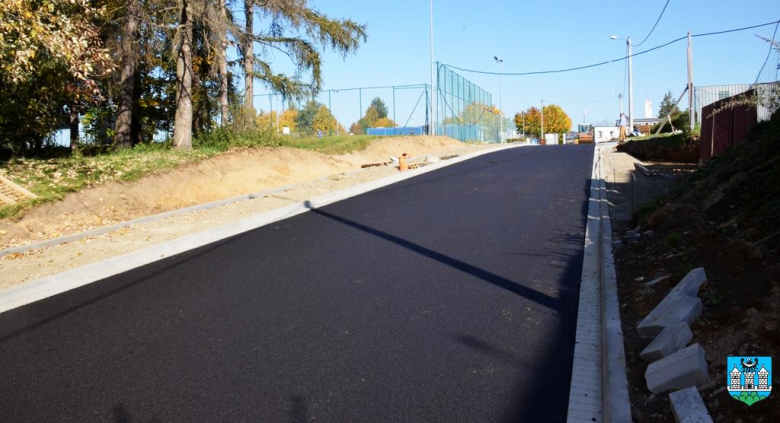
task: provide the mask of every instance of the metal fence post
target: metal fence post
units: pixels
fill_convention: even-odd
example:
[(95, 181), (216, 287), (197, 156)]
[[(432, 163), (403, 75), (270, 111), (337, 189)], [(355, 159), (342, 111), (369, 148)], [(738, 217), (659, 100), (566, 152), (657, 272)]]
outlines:
[(395, 90), (395, 86), (392, 87), (393, 99), (393, 121), (394, 123), (397, 122), (396, 117), (396, 101)]

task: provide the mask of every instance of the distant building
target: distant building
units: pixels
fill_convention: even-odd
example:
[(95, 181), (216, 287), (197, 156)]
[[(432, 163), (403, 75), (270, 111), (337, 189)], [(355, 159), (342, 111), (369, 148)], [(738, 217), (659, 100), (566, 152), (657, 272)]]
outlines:
[(648, 135), (651, 131), (651, 127), (659, 122), (659, 118), (653, 117), (647, 118), (640, 118), (634, 119), (634, 125), (636, 129), (644, 135)]
[(597, 143), (602, 142), (607, 142), (613, 140), (619, 139), (619, 127), (615, 126), (594, 126), (592, 130), (593, 132), (594, 141)]

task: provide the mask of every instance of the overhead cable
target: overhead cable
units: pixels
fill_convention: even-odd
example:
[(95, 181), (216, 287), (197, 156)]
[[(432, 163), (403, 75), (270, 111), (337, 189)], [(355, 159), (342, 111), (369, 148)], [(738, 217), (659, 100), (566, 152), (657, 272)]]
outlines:
[[(465, 72), (472, 73), (490, 75), (517, 76), (522, 76), (546, 74), (561, 73), (587, 69), (605, 65), (625, 60), (631, 57), (639, 56), (670, 45), (686, 39), (687, 35), (670, 41), (666, 43), (631, 55), (615, 59), (587, 65), (564, 69), (540, 71), (536, 71), (513, 73), (505, 73), (490, 71), (483, 71), (463, 68), (443, 63), (440, 65)], [(772, 25), (776, 25), (780, 24), (780, 20), (752, 26), (709, 33), (696, 34), (692, 34), (692, 37), (702, 37), (730, 33)]]
[(658, 18), (650, 31), (643, 41), (633, 46), (638, 47), (642, 45), (650, 36), (653, 32), (660, 21), (669, 3), (669, 0), (667, 0), (665, 5), (662, 10)]
[(773, 48), (775, 45), (775, 39), (780, 22), (777, 23), (775, 27), (774, 34), (773, 32), (772, 38), (769, 42), (769, 47), (767, 55), (758, 73), (755, 81), (754, 84), (758, 83), (760, 77), (767, 63), (769, 58), (771, 55)]

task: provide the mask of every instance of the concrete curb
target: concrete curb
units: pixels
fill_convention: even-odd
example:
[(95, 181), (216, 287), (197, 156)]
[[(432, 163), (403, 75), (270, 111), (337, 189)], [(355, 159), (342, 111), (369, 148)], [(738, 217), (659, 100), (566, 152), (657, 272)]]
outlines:
[(567, 418), (567, 422), (603, 422), (603, 401), (601, 377), (602, 357), (601, 318), (601, 288), (600, 245), (599, 241), (600, 225), (598, 171), (598, 148), (594, 152), (583, 255), (583, 265), (581, 280), (574, 354)]
[(510, 144), (496, 149), (479, 151), (427, 166), (383, 178), (253, 216), (219, 227), (186, 236), (158, 245), (109, 259), (66, 272), (27, 283), (18, 287), (0, 291), (0, 313), (86, 285), (135, 268), (221, 240), (318, 208), (346, 199), (398, 182), (493, 152), (526, 146), (526, 144), (514, 145)]
[[(600, 204), (601, 224), (602, 314), (602, 358), (603, 362), (602, 371), (602, 380), (604, 404), (604, 422), (632, 422), (631, 409), (627, 378), (626, 361), (620, 313), (616, 273), (612, 248), (612, 233), (605, 179), (603, 170), (599, 165)], [(603, 149), (599, 149), (600, 156)]]
[(291, 189), (297, 185), (293, 184), (261, 191), (254, 193), (241, 195), (221, 200), (188, 207), (132, 220), (79, 233), (59, 237), (48, 240), (6, 249), (0, 251), (0, 258), (6, 255), (16, 253), (20, 253), (50, 246), (53, 246), (82, 239), (91, 236), (96, 236), (133, 225), (154, 222), (172, 216), (205, 210), (215, 208), (223, 205), (250, 200), (267, 195), (282, 192)]
[(570, 390), (568, 422), (631, 422), (630, 406), (616, 278), (612, 248), (611, 225), (600, 153), (604, 147), (595, 146), (584, 250), (584, 256), (571, 386)]

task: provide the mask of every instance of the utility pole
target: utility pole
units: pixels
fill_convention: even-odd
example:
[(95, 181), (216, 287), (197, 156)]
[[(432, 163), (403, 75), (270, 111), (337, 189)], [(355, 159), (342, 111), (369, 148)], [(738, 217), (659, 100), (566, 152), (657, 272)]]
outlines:
[(522, 120), (522, 125), (523, 139), (525, 139), (525, 117), (526, 111), (524, 103), (523, 102)]
[(543, 100), (541, 100), (541, 116), (540, 135), (540, 144), (544, 138), (544, 128), (543, 121), (544, 123), (543, 116)]
[(431, 96), (430, 106), (431, 112), (429, 126), (429, 135), (436, 135), (435, 128), (435, 115), (434, 111), (436, 107), (436, 90), (434, 87), (434, 77), (433, 46), (433, 0), (429, 0), (430, 14), (430, 31), (429, 38), (430, 60), (430, 74)]
[(690, 130), (693, 130), (695, 126), (695, 115), (694, 102), (693, 81), (692, 58), (692, 38), (690, 30), (687, 35), (688, 44), (687, 51), (687, 62), (688, 84), (689, 113)]
[(500, 112), (499, 114), (500, 124), (499, 143), (503, 142), (502, 141), (502, 137), (504, 129), (503, 126), (503, 117), (502, 94), (502, 75), (503, 71), (502, 70), (503, 60), (498, 57), (499, 56), (494, 56), (495, 61), (499, 63), (499, 108)]
[(633, 95), (633, 87), (632, 64), (632, 52), (631, 37), (627, 37), (628, 65), (628, 79), (629, 89), (628, 98), (629, 106), (628, 104), (629, 112), (629, 131), (633, 131), (634, 125)]

